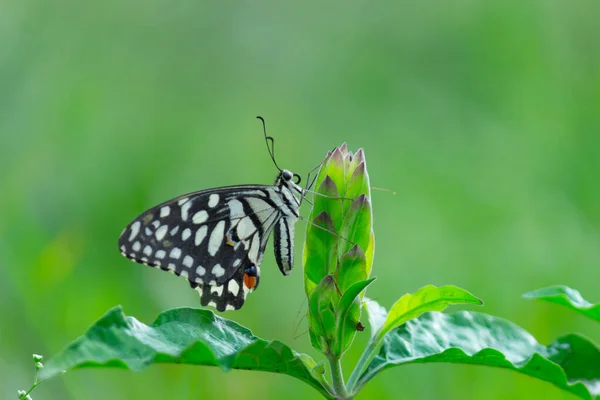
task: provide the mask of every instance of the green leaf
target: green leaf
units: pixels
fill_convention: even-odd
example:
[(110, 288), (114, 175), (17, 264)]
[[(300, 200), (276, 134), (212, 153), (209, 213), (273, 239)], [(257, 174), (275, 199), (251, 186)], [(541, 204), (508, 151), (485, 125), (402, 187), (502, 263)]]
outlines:
[[(336, 187), (339, 191), (338, 197), (345, 192), (345, 169), (344, 156), (340, 148), (335, 148), (330, 154), (329, 152), (319, 171), (318, 177), (316, 181), (316, 187), (319, 188), (327, 175), (335, 183)], [(316, 198), (315, 196), (315, 201), (320, 201)], [(325, 199), (322, 196), (321, 199)]]
[(581, 336), (573, 334), (561, 337), (548, 346), (541, 345), (527, 332), (518, 326), (506, 320), (481, 313), (463, 311), (451, 314), (433, 312), (424, 314), (385, 335), (383, 346), (359, 379), (358, 389), (380, 372), (391, 367), (405, 364), (439, 362), (483, 365), (510, 369), (551, 383), (584, 399), (600, 399), (600, 348), (589, 340)]
[(371, 212), (371, 204), (368, 198), (363, 193), (353, 201), (344, 217), (343, 223), (341, 224), (340, 235), (348, 240), (340, 241), (340, 249), (339, 254), (345, 254), (352, 246), (352, 242), (360, 247), (363, 253), (368, 249), (372, 233)]
[(354, 301), (366, 287), (370, 285), (376, 278), (375, 277), (370, 279), (358, 282), (353, 285), (347, 290), (343, 294), (340, 300), (338, 305), (338, 309), (342, 318)]
[(339, 191), (334, 181), (327, 175), (316, 190), (320, 195), (315, 196), (313, 209), (312, 210), (312, 215), (318, 215), (325, 211), (330, 217), (333, 224), (333, 232), (338, 231), (340, 227), (342, 219), (342, 200), (339, 199)]
[(366, 260), (364, 252), (358, 246), (354, 246), (342, 256), (337, 271), (337, 282), (338, 286), (343, 293), (347, 291), (354, 283), (360, 282), (366, 280), (368, 274), (366, 266)]
[(582, 314), (592, 319), (600, 322), (600, 304), (593, 304), (585, 300), (577, 290), (561, 285), (557, 285), (539, 289), (523, 294), (523, 298), (537, 299), (565, 306)]
[(312, 220), (312, 224), (307, 227), (307, 231), (303, 256), (305, 280), (305, 291), (309, 297), (316, 285), (320, 283), (324, 277), (328, 275), (330, 271), (331, 264), (334, 263), (337, 256), (336, 251), (337, 238), (327, 231), (335, 230), (330, 215), (323, 211)]
[(368, 319), (371, 331), (371, 337), (374, 337), (375, 335), (383, 326), (387, 318), (387, 310), (376, 301), (372, 299), (365, 297), (363, 298), (364, 306), (367, 311)]
[[(354, 199), (358, 198), (360, 195), (364, 195), (370, 199), (370, 192), (369, 179), (364, 158), (364, 153), (362, 149), (359, 150), (354, 156), (350, 168), (354, 168), (348, 184), (347, 190), (344, 197)], [(356, 164), (359, 159), (360, 163)]]
[[(334, 351), (337, 355), (341, 355), (351, 344), (354, 337), (357, 331), (356, 328), (360, 318), (360, 301), (359, 296), (376, 278), (370, 279), (358, 282), (351, 286), (348, 290), (344, 292), (337, 307), (336, 331), (338, 336), (336, 342), (336, 347)], [(354, 308), (355, 312), (350, 311)], [(359, 302), (355, 302), (358, 298)]]
[(371, 305), (370, 323), (372, 327), (377, 326), (377, 330), (373, 332), (369, 343), (360, 358), (348, 381), (348, 389), (355, 392), (360, 378), (374, 359), (386, 334), (392, 330), (412, 319), (416, 318), (424, 312), (433, 311), (441, 311), (451, 304), (483, 304), (483, 302), (463, 289), (453, 286), (437, 287), (430, 285), (422, 288), (413, 294), (407, 294), (401, 297), (391, 308), (382, 325), (381, 321), (386, 313), (384, 308), (377, 305)]
[(340, 297), (332, 275), (326, 275), (312, 292), (309, 298), (309, 308), (308, 319), (312, 345), (317, 349), (324, 352), (329, 352), (335, 333), (336, 322), (335, 307), (339, 301)]
[(318, 373), (319, 367), (310, 356), (295, 352), (281, 342), (264, 340), (252, 335), (251, 331), (234, 322), (215, 315), (212, 311), (203, 309), (179, 308), (165, 311), (150, 325), (146, 325), (132, 317), (125, 316), (120, 306), (110, 310), (81, 336), (48, 361), (40, 372), (40, 379), (47, 379), (55, 376), (66, 370), (94, 367), (115, 367), (139, 371), (153, 364), (160, 363), (169, 363), (216, 366), (226, 371), (233, 369), (258, 370), (286, 374), (309, 384), (327, 398), (332, 398), (322, 377)]
[(416, 317), (425, 312), (434, 311), (443, 311), (449, 304), (474, 304), (483, 305), (482, 301), (463, 289), (453, 286), (436, 287), (431, 284), (420, 289), (413, 294), (407, 294), (401, 297), (391, 308), (388, 314), (386, 321), (381, 330), (379, 337), (384, 335), (391, 330)]

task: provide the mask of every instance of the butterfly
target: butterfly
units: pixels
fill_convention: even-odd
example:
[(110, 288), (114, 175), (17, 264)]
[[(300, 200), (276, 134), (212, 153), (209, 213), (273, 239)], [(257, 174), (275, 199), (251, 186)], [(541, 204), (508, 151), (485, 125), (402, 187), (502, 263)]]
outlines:
[(169, 271), (188, 280), (191, 286), (199, 292), (201, 305), (213, 307), (220, 311), (235, 310), (243, 307), (247, 294), (257, 289), (260, 278), (260, 267), (269, 237), (273, 234), (275, 258), (282, 273), (287, 276), (293, 267), (294, 228), (305, 191), (300, 185), (300, 176), (278, 166), (274, 157), (274, 139), (266, 134), (265, 119), (261, 119), (269, 153), (279, 172), (273, 185), (238, 185), (201, 190), (174, 198), (149, 209), (130, 222), (119, 237), (119, 249), (122, 255), (135, 262)]

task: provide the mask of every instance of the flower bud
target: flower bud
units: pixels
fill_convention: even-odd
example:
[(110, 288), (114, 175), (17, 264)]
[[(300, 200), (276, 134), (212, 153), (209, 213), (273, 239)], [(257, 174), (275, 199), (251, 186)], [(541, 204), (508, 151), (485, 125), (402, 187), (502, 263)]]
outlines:
[[(341, 297), (354, 285), (366, 281), (370, 274), (374, 250), (374, 238), (372, 226), (372, 214), (370, 198), (370, 186), (363, 149), (354, 154), (348, 151), (347, 146), (344, 144), (327, 154), (315, 183), (316, 193), (313, 198), (314, 204), (307, 227), (303, 258), (305, 282), (305, 290), (310, 304), (308, 317), (311, 340), (314, 347), (326, 353), (330, 352), (342, 353), (349, 347), (360, 324), (360, 304), (363, 294), (352, 292), (352, 298), (343, 302), (345, 309), (341, 309)], [(342, 334), (337, 330), (344, 328)]]

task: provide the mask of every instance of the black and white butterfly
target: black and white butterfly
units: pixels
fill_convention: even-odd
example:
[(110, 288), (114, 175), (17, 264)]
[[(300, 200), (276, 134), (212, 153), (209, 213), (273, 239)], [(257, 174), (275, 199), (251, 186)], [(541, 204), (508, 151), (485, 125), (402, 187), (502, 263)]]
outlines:
[(149, 209), (132, 221), (124, 230), (119, 239), (119, 249), (124, 256), (138, 263), (160, 268), (186, 278), (192, 287), (199, 292), (202, 305), (215, 307), (218, 311), (241, 309), (248, 293), (256, 289), (260, 278), (260, 266), (269, 237), (274, 234), (275, 259), (282, 273), (288, 276), (293, 266), (294, 226), (299, 216), (299, 210), (305, 191), (299, 186), (300, 176), (277, 166), (274, 158), (273, 139), (267, 136), (265, 128), (265, 137), (271, 157), (280, 171), (273, 185), (239, 185), (202, 190), (180, 196)]

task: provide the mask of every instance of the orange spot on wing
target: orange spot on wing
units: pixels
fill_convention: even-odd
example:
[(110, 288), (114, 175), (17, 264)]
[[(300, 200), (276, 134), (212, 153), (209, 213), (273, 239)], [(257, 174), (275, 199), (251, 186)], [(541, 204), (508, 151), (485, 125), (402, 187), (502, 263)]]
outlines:
[(251, 276), (247, 274), (244, 274), (244, 284), (247, 288), (251, 290), (255, 288), (257, 282), (257, 278), (255, 276)]

